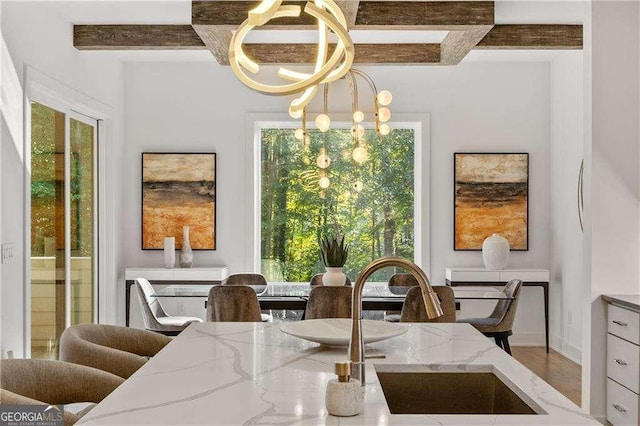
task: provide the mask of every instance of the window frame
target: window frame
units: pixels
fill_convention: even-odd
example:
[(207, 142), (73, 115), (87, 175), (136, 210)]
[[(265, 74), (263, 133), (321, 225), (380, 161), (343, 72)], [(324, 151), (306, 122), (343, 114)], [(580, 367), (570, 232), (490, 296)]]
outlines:
[[(427, 272), (427, 276), (431, 276), (430, 240), (430, 114), (426, 113), (404, 114), (400, 113), (394, 115), (390, 124), (392, 128), (405, 128), (414, 130), (414, 259), (410, 259)], [(247, 134), (251, 135), (251, 144), (248, 150), (247, 161), (247, 170), (253, 170), (253, 177), (247, 180), (247, 194), (251, 194), (248, 211), (253, 212), (253, 216), (248, 219), (247, 227), (249, 234), (247, 239), (252, 243), (247, 245), (246, 262), (246, 270), (261, 271), (261, 181), (262, 177), (261, 152), (261, 133), (263, 128), (286, 128), (295, 129), (300, 127), (300, 122), (291, 118), (286, 114), (247, 114)], [(348, 114), (332, 114), (332, 120), (333, 128), (349, 128), (352, 124)], [(315, 124), (311, 120), (307, 123), (309, 128), (315, 128)], [(365, 128), (370, 128), (374, 125), (370, 122), (364, 122)]]

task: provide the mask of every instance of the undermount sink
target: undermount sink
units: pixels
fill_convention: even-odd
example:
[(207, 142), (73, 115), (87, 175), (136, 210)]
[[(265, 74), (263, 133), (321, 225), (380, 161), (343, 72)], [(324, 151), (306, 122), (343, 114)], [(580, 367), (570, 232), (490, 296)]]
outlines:
[(475, 415), (510, 414), (527, 415), (546, 414), (537, 404), (525, 402), (500, 378), (495, 374), (491, 365), (483, 366), (473, 366), (473, 371), (461, 371), (454, 365), (428, 365), (376, 364), (375, 368), (388, 406), (391, 414), (471, 414)]

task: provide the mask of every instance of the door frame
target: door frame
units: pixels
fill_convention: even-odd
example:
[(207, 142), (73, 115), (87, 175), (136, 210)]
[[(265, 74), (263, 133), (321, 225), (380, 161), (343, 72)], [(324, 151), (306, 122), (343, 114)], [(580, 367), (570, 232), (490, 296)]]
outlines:
[(78, 119), (78, 114), (88, 117), (97, 121), (97, 205), (96, 215), (97, 223), (97, 237), (98, 243), (96, 253), (98, 294), (94, 306), (97, 310), (97, 323), (115, 323), (116, 303), (117, 298), (115, 285), (117, 276), (114, 268), (107, 269), (107, 265), (115, 265), (115, 189), (113, 185), (108, 185), (107, 177), (112, 175), (114, 153), (113, 122), (113, 108), (85, 94), (26, 65), (25, 70), (24, 113), (24, 186), (25, 190), (24, 215), (24, 268), (23, 272), (24, 318), (23, 343), (25, 357), (30, 357), (31, 353), (31, 220), (31, 182), (30, 170), (31, 158), (31, 102), (37, 102), (65, 113), (71, 118)]

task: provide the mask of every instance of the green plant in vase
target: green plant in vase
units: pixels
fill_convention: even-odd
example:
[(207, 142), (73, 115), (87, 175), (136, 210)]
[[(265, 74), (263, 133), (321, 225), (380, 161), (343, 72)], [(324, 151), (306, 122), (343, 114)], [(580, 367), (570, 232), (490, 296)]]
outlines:
[(346, 276), (343, 272), (343, 267), (347, 260), (349, 249), (348, 245), (344, 241), (344, 236), (340, 236), (336, 235), (328, 236), (323, 237), (320, 242), (320, 251), (321, 257), (327, 271), (323, 276), (323, 284), (326, 286), (344, 286), (346, 281)]

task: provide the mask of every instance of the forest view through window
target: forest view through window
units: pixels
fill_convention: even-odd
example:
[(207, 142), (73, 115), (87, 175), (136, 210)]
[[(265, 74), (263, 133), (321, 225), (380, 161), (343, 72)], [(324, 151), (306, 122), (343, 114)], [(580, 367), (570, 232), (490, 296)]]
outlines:
[[(309, 130), (310, 140), (307, 146), (294, 137), (294, 129), (288, 128), (262, 127), (261, 132), (261, 269), (268, 281), (308, 282), (314, 274), (326, 272), (319, 251), (319, 238), (336, 232), (344, 236), (350, 248), (344, 271), (351, 280), (372, 260), (385, 256), (400, 256), (414, 260), (414, 158), (416, 130), (411, 128), (394, 129), (389, 136), (378, 139), (374, 130), (367, 129), (365, 135), (368, 158), (363, 164), (354, 163), (352, 155), (354, 143), (349, 129), (332, 129), (323, 134), (316, 130)], [(325, 173), (330, 181), (329, 188), (323, 189), (318, 185), (322, 172), (316, 163), (322, 145), (327, 147), (331, 162)], [(370, 280), (385, 281), (396, 271), (388, 268), (375, 273)]]

